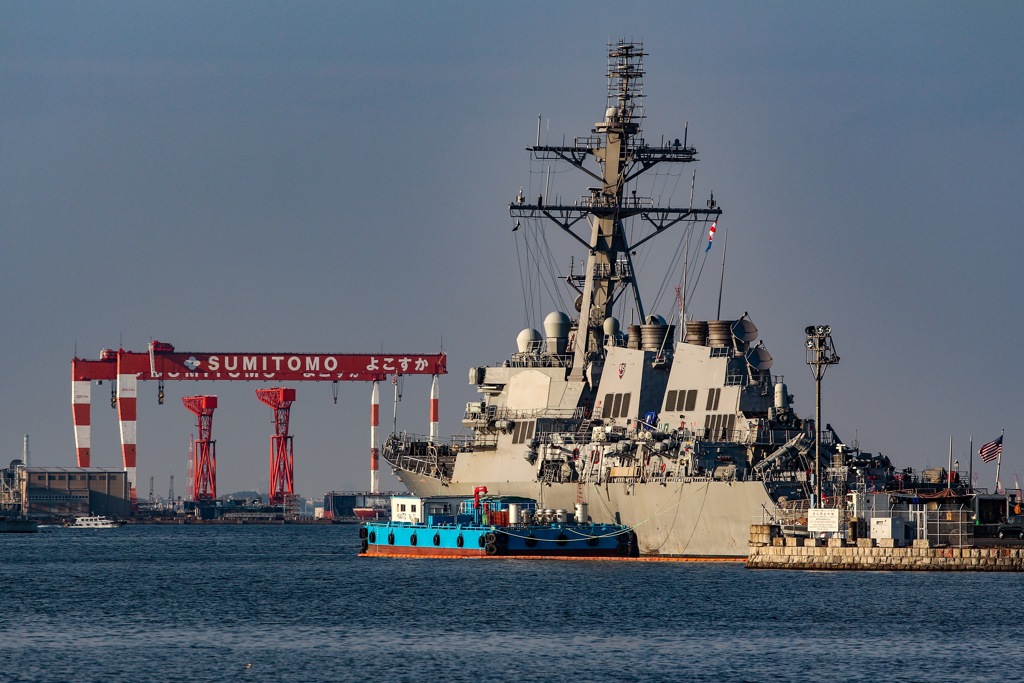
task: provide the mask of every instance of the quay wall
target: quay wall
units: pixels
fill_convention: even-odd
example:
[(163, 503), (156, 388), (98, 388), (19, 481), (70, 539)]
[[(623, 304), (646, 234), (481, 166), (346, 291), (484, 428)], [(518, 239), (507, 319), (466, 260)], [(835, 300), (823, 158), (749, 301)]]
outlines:
[(927, 540), (914, 540), (911, 545), (902, 547), (893, 539), (859, 539), (853, 546), (840, 539), (829, 539), (826, 543), (817, 539), (778, 537), (775, 530), (768, 525), (752, 525), (750, 544), (746, 567), (753, 569), (852, 570), (898, 571), (973, 571), (1024, 572), (1024, 547), (931, 547)]

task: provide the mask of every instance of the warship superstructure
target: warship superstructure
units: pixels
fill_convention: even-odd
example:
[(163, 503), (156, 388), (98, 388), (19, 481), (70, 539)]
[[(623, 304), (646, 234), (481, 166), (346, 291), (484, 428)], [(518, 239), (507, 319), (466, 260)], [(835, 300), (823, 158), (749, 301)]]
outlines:
[[(650, 144), (640, 131), (644, 112), (642, 44), (623, 40), (609, 45), (605, 114), (587, 135), (557, 146), (537, 144), (527, 148), (541, 164), (565, 164), (589, 177), (586, 193), (569, 204), (541, 192), (528, 198), (521, 189), (509, 207), (516, 228), (552, 224), (581, 247), (585, 260), (558, 279), (574, 299), (575, 311), (548, 313), (541, 332), (530, 327), (519, 333), (516, 352), (499, 364), (470, 368), (469, 381), (482, 396), (468, 405), (463, 421), (465, 433), (443, 443), (405, 433), (392, 434), (381, 450), (396, 474), (414, 495), (470, 495), (475, 487), (485, 486), (492, 494), (533, 498), (544, 508), (573, 510), (576, 503), (586, 503), (594, 522), (631, 525), (643, 554), (709, 557), (746, 556), (750, 525), (811, 497), (815, 434), (813, 421), (798, 418), (782, 378), (771, 373), (772, 360), (747, 314), (724, 320), (694, 320), (686, 318), (686, 265), (673, 266), (685, 272), (668, 320), (645, 307), (637, 276), (636, 250), (650, 240), (675, 233), (684, 254), (675, 264), (704, 264), (721, 210), (712, 196), (694, 207), (692, 183), (688, 205), (676, 208), (638, 194), (641, 176), (655, 169), (694, 163), (698, 156), (686, 137)], [(838, 438), (826, 438), (818, 463), (823, 473), (842, 471), (842, 480), (892, 476), (889, 462), (843, 450)], [(614, 314), (630, 301), (630, 324), (623, 326)]]

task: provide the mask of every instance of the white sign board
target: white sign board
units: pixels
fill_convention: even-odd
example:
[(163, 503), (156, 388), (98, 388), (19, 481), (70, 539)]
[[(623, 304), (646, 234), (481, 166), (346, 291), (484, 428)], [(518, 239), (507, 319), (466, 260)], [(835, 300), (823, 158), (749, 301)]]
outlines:
[(837, 533), (839, 530), (839, 510), (834, 508), (830, 509), (826, 508), (818, 508), (808, 510), (808, 531), (811, 533), (828, 532)]

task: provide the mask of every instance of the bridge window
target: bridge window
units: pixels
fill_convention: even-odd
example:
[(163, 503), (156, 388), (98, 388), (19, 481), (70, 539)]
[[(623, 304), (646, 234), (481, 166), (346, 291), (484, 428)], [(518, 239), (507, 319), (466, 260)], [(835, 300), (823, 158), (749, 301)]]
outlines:
[(697, 390), (694, 389), (690, 390), (681, 390), (668, 392), (665, 408), (665, 411), (670, 412), (674, 411), (679, 412), (690, 412), (695, 409), (697, 397)]
[(707, 411), (713, 411), (718, 409), (721, 390), (720, 388), (715, 388), (709, 390), (706, 408)]
[(735, 428), (736, 414), (716, 414), (714, 415), (707, 415), (705, 419), (705, 438), (712, 440), (724, 440), (728, 439)]
[(631, 393), (624, 394), (618, 393), (616, 394), (606, 394), (604, 404), (602, 407), (602, 417), (607, 418), (626, 417), (629, 413), (629, 408), (631, 400)]
[(513, 443), (518, 444), (523, 443), (533, 438), (535, 427), (535, 421), (530, 421), (528, 422), (521, 422), (516, 424), (513, 434)]

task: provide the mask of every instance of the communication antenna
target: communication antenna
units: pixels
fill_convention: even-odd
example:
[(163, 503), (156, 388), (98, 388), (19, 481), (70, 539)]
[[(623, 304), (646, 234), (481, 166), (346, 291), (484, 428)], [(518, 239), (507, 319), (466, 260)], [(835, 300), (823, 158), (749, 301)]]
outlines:
[(721, 320), (721, 309), (722, 293), (724, 286), (724, 277), (726, 258), (728, 238), (728, 232), (726, 229), (724, 236), (723, 254), (721, 268), (720, 283), (718, 297), (717, 319)]

